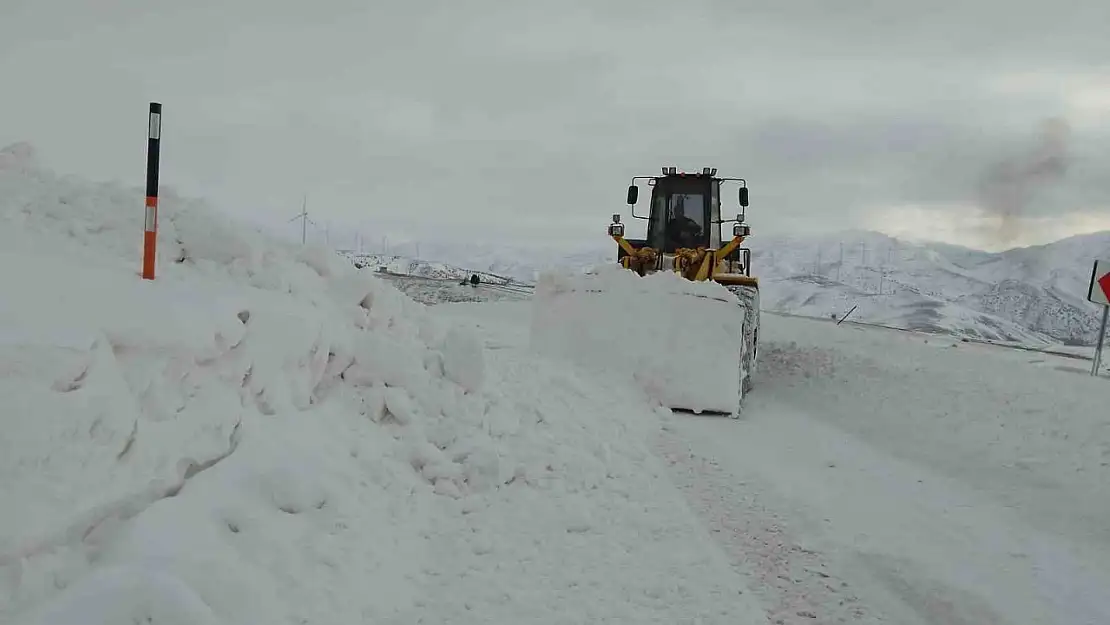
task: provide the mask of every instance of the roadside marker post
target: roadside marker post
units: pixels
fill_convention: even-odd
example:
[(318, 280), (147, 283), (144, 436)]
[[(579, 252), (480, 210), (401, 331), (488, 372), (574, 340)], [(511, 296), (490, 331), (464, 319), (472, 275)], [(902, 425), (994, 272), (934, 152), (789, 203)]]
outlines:
[(160, 137), (162, 105), (152, 101), (149, 106), (145, 212), (142, 272), (142, 278), (148, 280), (155, 280), (157, 232), (158, 190), (160, 151)]
[(1094, 262), (1087, 300), (1103, 306), (1103, 313), (1092, 365), (1091, 376), (1097, 376), (1101, 363), (1102, 350), (1107, 330), (1108, 320), (1110, 316), (1110, 260), (1098, 260)]

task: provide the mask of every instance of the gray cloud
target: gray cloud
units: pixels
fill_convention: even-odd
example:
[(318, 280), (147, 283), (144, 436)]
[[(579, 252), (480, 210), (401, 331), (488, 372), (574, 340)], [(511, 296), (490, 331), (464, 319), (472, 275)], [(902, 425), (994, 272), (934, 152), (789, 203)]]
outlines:
[[(1110, 123), (1110, 42), (1103, 34), (1110, 6), (1095, 0), (1058, 5), (993, 1), (953, 4), (691, 1), (391, 3), (322, 0), (314, 3), (104, 1), (96, 4), (8, 0), (0, 5), (0, 143), (31, 140), (47, 162), (64, 171), (142, 182), (146, 101), (159, 100), (165, 104), (164, 181), (254, 219), (278, 223), (297, 212), (304, 192), (318, 219), (368, 230), (399, 229), (442, 236), (550, 240), (603, 239), (604, 222), (622, 203), (627, 178), (670, 164), (691, 168), (714, 164), (722, 173), (745, 176), (752, 190), (751, 220), (757, 233), (867, 226), (874, 212), (905, 205), (937, 206), (939, 218), (959, 220), (959, 206), (974, 205), (1009, 219), (1006, 233), (981, 232), (984, 246), (1006, 237), (1028, 217), (1102, 211), (1110, 218), (1110, 184), (1104, 175)], [(1062, 118), (1070, 127), (1067, 176), (1014, 196), (984, 187), (999, 164), (1025, 153), (1037, 142), (1038, 123), (1047, 118)]]

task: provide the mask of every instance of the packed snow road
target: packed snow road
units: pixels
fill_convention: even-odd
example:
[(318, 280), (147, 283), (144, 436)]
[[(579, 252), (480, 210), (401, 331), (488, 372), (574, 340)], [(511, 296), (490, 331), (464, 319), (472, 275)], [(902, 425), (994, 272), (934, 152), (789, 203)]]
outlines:
[[(670, 476), (730, 562), (758, 594), (772, 623), (1079, 624), (1110, 622), (1110, 471), (1110, 422), (1103, 407), (1110, 398), (1110, 381), (1083, 376), (1067, 359), (933, 337), (767, 315), (756, 391), (748, 397), (743, 420), (676, 414), (665, 416), (655, 447), (670, 467)], [(435, 313), (471, 323), (493, 349), (529, 351), (528, 302), (437, 305)]]

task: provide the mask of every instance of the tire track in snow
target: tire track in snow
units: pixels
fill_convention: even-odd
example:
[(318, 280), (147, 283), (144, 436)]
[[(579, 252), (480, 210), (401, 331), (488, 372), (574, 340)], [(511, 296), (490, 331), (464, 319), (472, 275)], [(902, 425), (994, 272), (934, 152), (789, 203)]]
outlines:
[(654, 448), (664, 460), (673, 482), (728, 557), (732, 566), (745, 576), (749, 585), (761, 598), (768, 609), (768, 622), (775, 625), (863, 623), (876, 623), (884, 621), (874, 610), (863, 604), (848, 583), (829, 570), (822, 554), (798, 543), (780, 515), (766, 507), (759, 495), (724, 471), (714, 460), (695, 454), (689, 445), (665, 427)]

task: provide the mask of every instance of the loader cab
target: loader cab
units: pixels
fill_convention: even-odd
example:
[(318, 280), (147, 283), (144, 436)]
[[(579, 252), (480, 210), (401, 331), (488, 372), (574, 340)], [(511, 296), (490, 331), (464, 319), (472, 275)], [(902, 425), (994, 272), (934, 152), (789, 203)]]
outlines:
[[(632, 209), (632, 217), (648, 221), (645, 239), (624, 239), (628, 244), (635, 248), (646, 246), (664, 254), (674, 254), (678, 248), (695, 248), (720, 249), (722, 245), (721, 224), (735, 222), (734, 234), (740, 234), (735, 229), (748, 230), (744, 222), (744, 211), (748, 205), (748, 196), (745, 179), (717, 177), (716, 168), (708, 167), (697, 173), (678, 172), (674, 166), (662, 167), (662, 175), (650, 176), (635, 176), (628, 189), (627, 203)], [(735, 219), (721, 220), (721, 200), (722, 184), (727, 181), (740, 183), (738, 197), (740, 212)], [(636, 180), (646, 180), (652, 191), (647, 215), (637, 214), (636, 209), (639, 192)], [(610, 236), (624, 233), (624, 225), (619, 223), (619, 215), (615, 215), (609, 231)], [(618, 259), (625, 254), (624, 249), (618, 248)]]
[(648, 218), (647, 245), (670, 255), (680, 248), (719, 248), (721, 244), (720, 227), (720, 181), (708, 175), (676, 174), (653, 178), (650, 208)]

